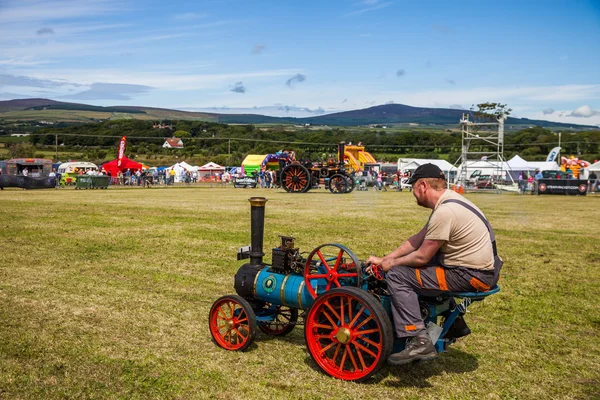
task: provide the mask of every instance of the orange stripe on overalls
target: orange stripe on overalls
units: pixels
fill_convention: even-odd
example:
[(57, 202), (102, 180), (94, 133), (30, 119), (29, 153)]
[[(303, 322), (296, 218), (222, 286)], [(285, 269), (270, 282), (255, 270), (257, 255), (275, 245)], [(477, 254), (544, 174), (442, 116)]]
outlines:
[(436, 275), (438, 282), (439, 288), (444, 291), (448, 291), (448, 289), (446, 281), (444, 268), (440, 267), (436, 267)]

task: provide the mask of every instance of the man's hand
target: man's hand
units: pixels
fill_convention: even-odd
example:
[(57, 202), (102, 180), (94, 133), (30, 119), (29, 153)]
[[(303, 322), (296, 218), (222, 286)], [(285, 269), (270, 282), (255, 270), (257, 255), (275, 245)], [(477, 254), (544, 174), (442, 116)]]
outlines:
[(369, 256), (366, 262), (367, 265), (374, 264), (381, 265), (383, 258), (381, 257), (373, 256)]

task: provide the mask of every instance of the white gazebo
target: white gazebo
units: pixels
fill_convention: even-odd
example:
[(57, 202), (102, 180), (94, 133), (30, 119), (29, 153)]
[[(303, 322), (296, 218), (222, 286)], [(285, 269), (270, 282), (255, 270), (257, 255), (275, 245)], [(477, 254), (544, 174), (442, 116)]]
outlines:
[(200, 176), (204, 176), (206, 175), (213, 176), (225, 171), (225, 167), (222, 166), (213, 162), (208, 162), (210, 163), (205, 164), (202, 166), (198, 167), (198, 172)]

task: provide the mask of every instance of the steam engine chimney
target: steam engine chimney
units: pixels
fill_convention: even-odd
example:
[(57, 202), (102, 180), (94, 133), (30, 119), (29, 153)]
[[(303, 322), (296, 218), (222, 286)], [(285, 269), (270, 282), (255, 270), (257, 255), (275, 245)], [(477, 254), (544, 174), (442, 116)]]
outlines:
[(251, 203), (251, 240), (250, 263), (251, 266), (262, 266), (262, 263), (264, 254), (263, 249), (264, 227), (265, 206), (267, 199), (263, 197), (252, 197), (247, 200)]

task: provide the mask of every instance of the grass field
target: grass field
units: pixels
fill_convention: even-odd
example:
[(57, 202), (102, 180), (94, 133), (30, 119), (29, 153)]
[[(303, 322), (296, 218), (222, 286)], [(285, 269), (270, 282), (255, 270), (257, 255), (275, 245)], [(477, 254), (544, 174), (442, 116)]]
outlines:
[(278, 244), (278, 235), (294, 235), (302, 252), (325, 242), (346, 243), (362, 260), (372, 253), (384, 255), (427, 222), (428, 211), (417, 207), (410, 193), (368, 191), (339, 196), (320, 190), (297, 196), (269, 189), (196, 188), (22, 191), (17, 189), (0, 191), (0, 399), (116, 398), (249, 399), (498, 399), (600, 399), (600, 255), (598, 251), (600, 199), (596, 197), (527, 196), (476, 194), (467, 196), (484, 210), (496, 230), (499, 250), (505, 261), (500, 293), (472, 307), (466, 318), (474, 334), (460, 340), (435, 361), (404, 367), (386, 367), (365, 384), (337, 381), (319, 372), (306, 349), (300, 326), (285, 338), (271, 338), (259, 332), (255, 343), (244, 353), (221, 350), (211, 342), (207, 321), (210, 304), (221, 295), (234, 293), (233, 277), (241, 263), (235, 260), (237, 247), (250, 244), (248, 196), (267, 196), (265, 250)]

